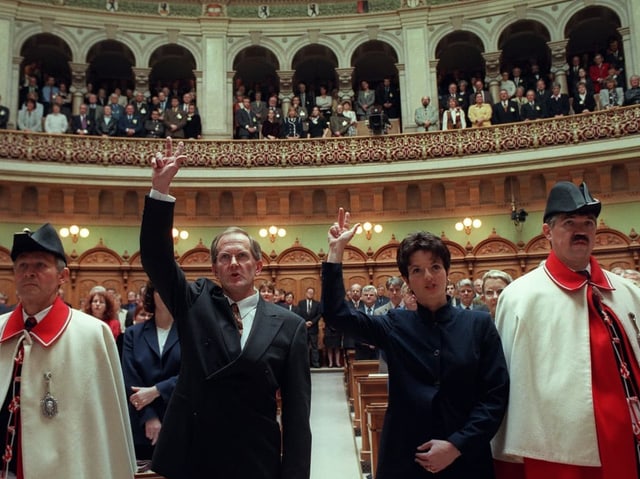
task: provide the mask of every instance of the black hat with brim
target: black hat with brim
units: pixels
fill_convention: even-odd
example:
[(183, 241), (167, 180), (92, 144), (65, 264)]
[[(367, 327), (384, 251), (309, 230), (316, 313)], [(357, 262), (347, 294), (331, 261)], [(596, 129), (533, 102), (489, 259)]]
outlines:
[(543, 222), (547, 223), (548, 219), (557, 214), (571, 214), (592, 215), (597, 218), (601, 211), (601, 202), (590, 195), (587, 186), (584, 182), (578, 187), (573, 182), (563, 181), (555, 184), (550, 191), (545, 209)]
[(48, 222), (33, 233), (28, 228), (19, 233), (15, 233), (11, 253), (11, 259), (15, 262), (18, 257), (23, 253), (39, 251), (50, 253), (61, 259), (67, 264), (67, 260), (62, 243), (55, 229)]

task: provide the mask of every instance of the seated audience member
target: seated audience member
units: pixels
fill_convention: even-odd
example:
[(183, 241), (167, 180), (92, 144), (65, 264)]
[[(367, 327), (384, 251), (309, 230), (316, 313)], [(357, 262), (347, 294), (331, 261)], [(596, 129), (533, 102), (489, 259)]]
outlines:
[(192, 102), (188, 106), (188, 110), (186, 119), (186, 123), (184, 129), (185, 138), (190, 139), (202, 139), (202, 129), (201, 118), (196, 109), (196, 107)]
[(274, 115), (275, 121), (281, 125), (284, 119), (281, 109), (278, 106), (278, 98), (276, 94), (269, 96), (268, 102), (267, 109), (273, 111)]
[(587, 91), (586, 83), (582, 82), (578, 84), (577, 94), (574, 96), (572, 106), (575, 114), (577, 114), (595, 111), (596, 107), (595, 99), (593, 94), (589, 94)]
[(374, 105), (375, 101), (375, 92), (369, 88), (369, 84), (366, 80), (362, 80), (360, 84), (360, 89), (358, 92), (356, 99), (356, 112), (358, 120), (363, 120), (368, 119), (369, 113), (370, 108)]
[(321, 114), (318, 106), (314, 106), (308, 119), (309, 128), (308, 129), (308, 138), (322, 138), (330, 136), (330, 131), (327, 122)]
[(586, 90), (589, 95), (594, 95), (595, 91), (594, 89), (593, 82), (589, 76), (586, 69), (580, 68), (577, 76), (575, 82), (570, 85), (574, 98), (577, 93), (579, 83), (585, 83)]
[(151, 111), (150, 119), (146, 120), (144, 127), (146, 134), (145, 136), (148, 138), (165, 138), (165, 130), (164, 123), (160, 119), (160, 114), (158, 110), (155, 109)]
[(111, 105), (105, 105), (103, 108), (103, 113), (101, 117), (97, 120), (96, 127), (96, 133), (101, 136), (106, 137), (114, 137), (117, 135), (118, 127), (117, 122), (113, 116), (112, 113)]
[(8, 122), (10, 114), (10, 110), (5, 105), (4, 107), (1, 103), (2, 98), (0, 95), (0, 129), (7, 129)]
[(429, 96), (423, 96), (421, 100), (422, 106), (415, 110), (414, 120), (418, 128), (417, 132), (434, 131), (438, 130), (439, 122), (438, 123), (439, 116), (437, 108), (431, 104), (431, 100)]
[(27, 132), (42, 132), (42, 116), (36, 110), (36, 101), (29, 97), (26, 101), (26, 109), (21, 109), (18, 113), (18, 129)]
[(102, 289), (92, 289), (92, 291), (89, 295), (85, 304), (84, 312), (104, 322), (108, 325), (116, 341), (121, 333), (121, 328), (119, 319), (115, 310), (113, 301), (104, 288)]
[(54, 102), (51, 107), (51, 112), (46, 116), (45, 121), (45, 132), (53, 134), (62, 134), (67, 132), (68, 128), (68, 121), (66, 116), (62, 114), (60, 109), (60, 105)]
[(397, 88), (392, 83), (390, 77), (384, 77), (382, 84), (379, 84), (376, 90), (376, 104), (381, 105), (388, 118), (398, 118), (400, 106), (400, 96)]
[(625, 93), (624, 98), (624, 105), (635, 105), (640, 104), (640, 75), (632, 75), (629, 81), (630, 86)]
[(516, 89), (516, 85), (510, 78), (509, 71), (503, 71), (501, 75), (500, 88), (506, 90), (509, 98), (515, 96)]
[(606, 109), (624, 105), (623, 104), (624, 100), (624, 93), (622, 88), (617, 86), (616, 81), (612, 77), (608, 77), (605, 81), (605, 87), (601, 89), (599, 97), (600, 99), (600, 105), (601, 109)]
[(164, 117), (165, 131), (167, 135), (173, 138), (184, 138), (184, 127), (186, 123), (186, 115), (179, 107), (179, 99), (176, 97), (172, 97), (170, 104), (170, 108), (164, 112)]
[(489, 309), (491, 316), (494, 320), (497, 306), (498, 299), (504, 288), (513, 281), (512, 277), (506, 272), (499, 270), (490, 270), (484, 274), (482, 280), (482, 292), (483, 300)]
[(492, 124), (501, 124), (512, 123), (520, 121), (519, 107), (516, 101), (510, 100), (507, 90), (501, 89), (499, 95), (501, 100), (493, 105), (492, 118)]
[(545, 105), (546, 106), (548, 98), (551, 96), (551, 92), (547, 88), (547, 84), (544, 79), (539, 79), (536, 84), (535, 95), (536, 102), (541, 105)]
[(283, 123), (283, 137), (289, 139), (296, 139), (300, 138), (304, 136), (303, 125), (302, 120), (298, 116), (295, 107), (290, 106), (288, 110), (287, 117)]
[(356, 112), (352, 110), (352, 106), (350, 100), (346, 100), (342, 102), (343, 110), (343, 115), (350, 120), (350, 127), (348, 132), (348, 136), (356, 136), (357, 132), (357, 119)]
[(546, 103), (547, 109), (547, 113), (548, 117), (557, 117), (568, 116), (570, 108), (570, 104), (568, 96), (564, 94), (561, 94), (561, 88), (558, 83), (554, 83), (552, 89), (552, 93), (550, 97), (549, 96)]
[(456, 99), (451, 96), (448, 101), (448, 108), (443, 112), (442, 125), (442, 130), (462, 129), (467, 127), (465, 115), (464, 111), (460, 108)]
[(262, 124), (262, 128), (261, 132), (263, 139), (274, 140), (280, 138), (280, 124), (276, 121), (275, 114), (274, 110), (268, 109), (266, 119)]
[(536, 101), (536, 95), (534, 90), (528, 90), (526, 96), (526, 102), (522, 105), (521, 110), (521, 119), (525, 121), (535, 120), (537, 119), (546, 118), (546, 112), (545, 105), (541, 104)]
[(476, 93), (475, 98), (475, 104), (469, 107), (468, 114), (472, 127), (479, 127), (490, 126), (493, 113), (491, 105), (484, 102), (482, 93)]
[(79, 108), (79, 114), (72, 117), (70, 129), (72, 133), (79, 135), (90, 135), (94, 134), (95, 130), (95, 122), (88, 114), (88, 109), (87, 105), (83, 103)]
[(391, 124), (384, 110), (378, 105), (373, 105), (370, 110), (369, 115), (368, 123), (369, 129), (372, 135), (382, 135), (387, 133), (391, 128)]
[(156, 442), (161, 431), (163, 419), (171, 396), (175, 388), (179, 374), (181, 353), (177, 329), (171, 314), (151, 283), (148, 283), (145, 292), (143, 311), (149, 316), (147, 320), (129, 327), (124, 334), (122, 365), (126, 393), (129, 398), (129, 414), (137, 460), (151, 459)]
[(320, 94), (315, 97), (315, 104), (319, 109), (322, 115), (325, 119), (330, 117), (331, 113), (332, 103), (332, 99), (328, 92), (327, 87), (321, 84), (320, 89)]
[(125, 137), (141, 137), (144, 130), (144, 124), (141, 118), (135, 114), (134, 107), (132, 104), (127, 104), (124, 112), (120, 118), (118, 124), (118, 135)]
[(350, 120), (344, 116), (343, 111), (343, 106), (339, 103), (336, 108), (336, 112), (331, 116), (330, 121), (330, 128), (332, 136), (337, 137), (341, 137), (348, 136), (348, 132), (350, 127)]

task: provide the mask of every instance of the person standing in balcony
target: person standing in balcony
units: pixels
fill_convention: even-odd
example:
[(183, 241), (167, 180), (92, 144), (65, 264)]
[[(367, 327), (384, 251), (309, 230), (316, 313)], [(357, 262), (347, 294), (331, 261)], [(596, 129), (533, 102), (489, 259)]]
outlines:
[(26, 101), (26, 108), (20, 110), (18, 114), (18, 128), (23, 131), (28, 132), (42, 132), (42, 116), (36, 111), (36, 103), (34, 99), (28, 98)]
[(7, 129), (8, 122), (10, 114), (10, 110), (5, 105), (4, 107), (1, 103), (2, 98), (0, 95), (0, 129)]
[(429, 96), (424, 96), (421, 100), (422, 106), (415, 110), (415, 122), (418, 127), (418, 132), (433, 131), (438, 130), (439, 123), (437, 118), (439, 117), (437, 108), (431, 104), (431, 100)]
[(179, 109), (179, 99), (176, 97), (171, 97), (171, 107), (164, 112), (164, 121), (166, 134), (172, 138), (184, 138), (184, 127), (186, 123), (186, 114)]
[(478, 92), (475, 96), (475, 104), (469, 107), (468, 116), (473, 128), (490, 126), (493, 112), (490, 104), (484, 102), (482, 93)]

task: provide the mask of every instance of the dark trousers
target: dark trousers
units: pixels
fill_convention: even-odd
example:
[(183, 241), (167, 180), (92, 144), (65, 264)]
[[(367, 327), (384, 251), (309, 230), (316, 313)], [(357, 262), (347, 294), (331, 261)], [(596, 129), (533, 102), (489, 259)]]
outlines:
[(320, 367), (320, 363), (318, 347), (318, 332), (313, 332), (308, 330), (307, 333), (309, 352), (310, 350), (310, 361), (311, 367), (315, 368)]

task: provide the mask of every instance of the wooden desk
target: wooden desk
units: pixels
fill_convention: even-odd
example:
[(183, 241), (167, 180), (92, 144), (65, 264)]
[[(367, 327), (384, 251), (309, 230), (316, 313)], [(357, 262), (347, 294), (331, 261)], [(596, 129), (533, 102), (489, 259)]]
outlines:
[(365, 413), (368, 419), (368, 433), (371, 452), (371, 471), (372, 479), (376, 476), (380, 442), (380, 441), (384, 420), (387, 408), (387, 403), (372, 403), (367, 406)]
[(371, 461), (371, 449), (369, 436), (368, 417), (366, 413), (366, 408), (373, 403), (381, 403), (386, 404), (388, 401), (388, 375), (377, 374), (374, 376), (358, 377), (357, 381), (358, 391), (357, 400), (361, 414), (360, 422), (362, 443), (360, 454), (361, 461)]
[(359, 360), (357, 361), (351, 361), (349, 365), (349, 385), (348, 389), (349, 393), (349, 401), (353, 408), (354, 416), (353, 426), (356, 431), (360, 430), (360, 425), (361, 411), (359, 408), (359, 403), (355, 399), (358, 393), (357, 384), (357, 379), (361, 377), (365, 377), (370, 374), (377, 373), (379, 368), (379, 360)]

